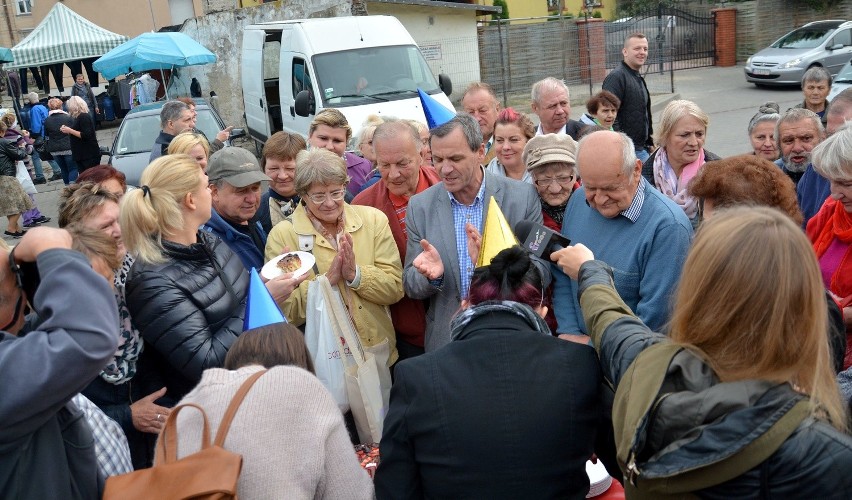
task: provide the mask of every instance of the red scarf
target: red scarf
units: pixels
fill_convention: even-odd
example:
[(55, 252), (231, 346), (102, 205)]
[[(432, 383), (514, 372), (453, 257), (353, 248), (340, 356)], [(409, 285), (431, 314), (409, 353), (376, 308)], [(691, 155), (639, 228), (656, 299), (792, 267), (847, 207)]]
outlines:
[[(852, 215), (845, 211), (844, 205), (835, 199), (828, 198), (818, 213), (807, 224), (807, 235), (811, 241), (818, 258), (822, 257), (836, 239), (847, 244), (852, 244)], [(852, 254), (852, 246), (849, 247), (841, 260), (840, 264), (831, 279), (830, 290), (837, 295), (843, 298), (852, 297)]]

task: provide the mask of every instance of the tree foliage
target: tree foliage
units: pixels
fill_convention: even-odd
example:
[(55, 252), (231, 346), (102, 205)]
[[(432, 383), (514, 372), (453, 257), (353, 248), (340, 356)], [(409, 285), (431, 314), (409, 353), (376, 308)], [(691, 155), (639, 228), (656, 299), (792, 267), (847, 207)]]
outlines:
[(493, 0), (493, 6), (497, 6), (502, 7), (502, 12), (498, 14), (496, 13), (492, 14), (492, 20), (491, 24), (497, 24), (497, 20), (504, 20), (509, 19), (509, 12), (507, 4), (505, 0)]

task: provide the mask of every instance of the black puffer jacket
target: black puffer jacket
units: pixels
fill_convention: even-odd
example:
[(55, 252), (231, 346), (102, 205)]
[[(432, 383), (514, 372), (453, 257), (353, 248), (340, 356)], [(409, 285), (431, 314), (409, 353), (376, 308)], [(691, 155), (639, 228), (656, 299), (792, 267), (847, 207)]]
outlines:
[(217, 236), (199, 230), (198, 243), (186, 246), (164, 241), (165, 252), (169, 260), (165, 263), (153, 265), (136, 261), (129, 274), (126, 286), (127, 303), (132, 319), (145, 341), (145, 345), (138, 374), (149, 393), (165, 386), (169, 390), (160, 404), (173, 405), (198, 383), (205, 368), (222, 367), (227, 351), (242, 331), (249, 277), (240, 259)]
[(48, 139), (47, 148), (48, 152), (71, 151), (71, 146), (70, 135), (60, 132), (60, 128), (64, 125), (73, 128), (74, 123), (74, 119), (65, 112), (49, 114), (45, 121), (44, 127), (45, 129), (45, 134)]
[(16, 175), (16, 167), (17, 161), (25, 159), (27, 155), (23, 149), (19, 148), (11, 141), (6, 139), (0, 138), (0, 175), (15, 177)]
[[(643, 480), (672, 478), (693, 473), (727, 459), (764, 434), (802, 397), (788, 385), (759, 380), (742, 380), (722, 383), (702, 358), (685, 348), (672, 359), (653, 405), (632, 398), (626, 405), (647, 405), (650, 409), (641, 427), (626, 431), (635, 433), (632, 440), (636, 449), (635, 467), (637, 482), (641, 486)], [(844, 471), (852, 469), (852, 439), (823, 421), (808, 416), (775, 452), (760, 465), (734, 478), (694, 492), (701, 499), (755, 498), (791, 498), (852, 499), (852, 476)], [(625, 376), (625, 372), (643, 350), (668, 339), (664, 336), (652, 332), (636, 318), (613, 289), (611, 269), (601, 261), (589, 261), (580, 267), (578, 295), (589, 332), (597, 348), (605, 377), (615, 385), (629, 384), (622, 392), (633, 394), (645, 393), (640, 385), (654, 376), (646, 372)], [(614, 415), (614, 427), (620, 429), (623, 423)]]
[(603, 80), (602, 89), (610, 92), (617, 96), (621, 102), (614, 125), (614, 129), (623, 132), (633, 140), (636, 149), (653, 147), (653, 134), (650, 96), (644, 80), (638, 71), (632, 69), (623, 61)]

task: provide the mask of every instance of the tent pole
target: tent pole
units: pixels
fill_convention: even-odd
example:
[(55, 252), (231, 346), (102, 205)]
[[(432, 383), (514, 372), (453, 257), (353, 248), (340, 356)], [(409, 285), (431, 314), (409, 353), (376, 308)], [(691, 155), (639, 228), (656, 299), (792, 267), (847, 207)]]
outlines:
[(168, 85), (167, 85), (162, 67), (160, 68), (161, 76), (161, 77), (163, 81), (164, 89), (166, 100), (170, 100), (168, 93)]

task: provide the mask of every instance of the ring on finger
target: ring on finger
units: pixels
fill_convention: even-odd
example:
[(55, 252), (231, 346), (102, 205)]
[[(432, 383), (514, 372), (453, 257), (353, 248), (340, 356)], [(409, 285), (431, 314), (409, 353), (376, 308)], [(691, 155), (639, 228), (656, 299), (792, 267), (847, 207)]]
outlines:
[(161, 414), (157, 414), (156, 417), (156, 419), (158, 422), (161, 421)]

